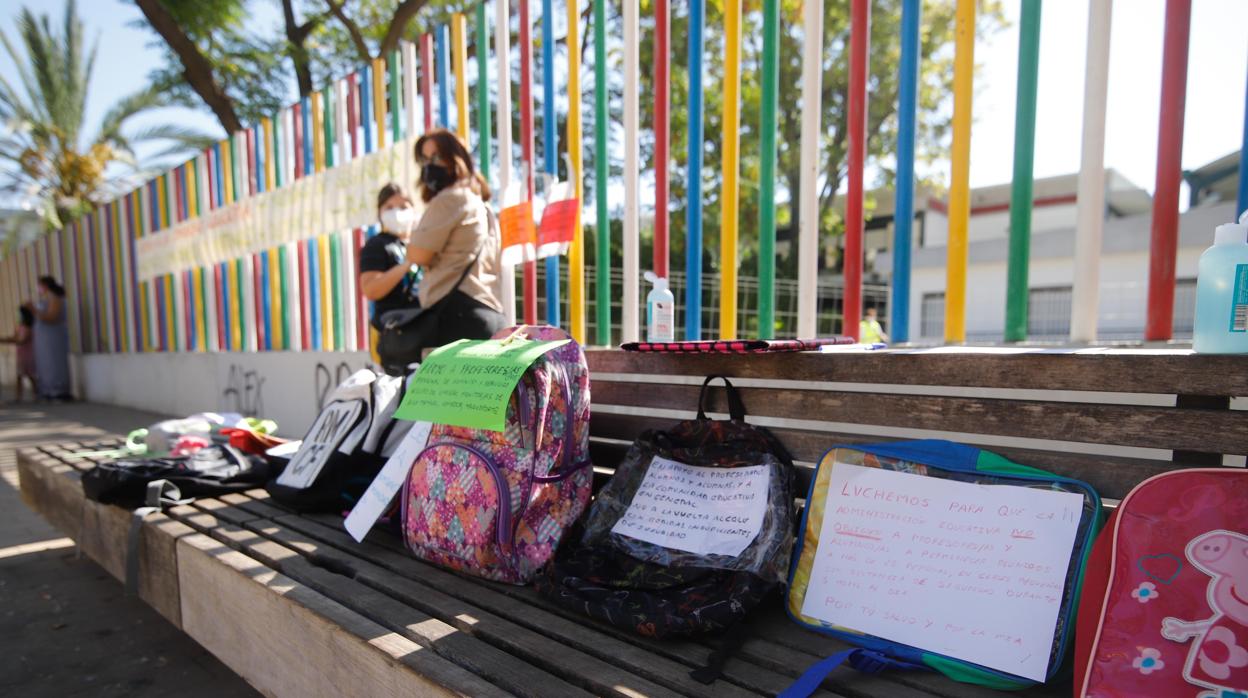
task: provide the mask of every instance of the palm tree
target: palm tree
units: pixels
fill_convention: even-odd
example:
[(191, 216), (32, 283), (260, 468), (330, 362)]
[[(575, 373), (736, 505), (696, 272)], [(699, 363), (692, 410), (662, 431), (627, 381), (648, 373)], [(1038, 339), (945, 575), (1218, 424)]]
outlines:
[(83, 136), (86, 98), (99, 41), (86, 50), (83, 26), (77, 15), (74, 0), (66, 0), (62, 34), (55, 33), (46, 14), (37, 17), (25, 6), (18, 19), (18, 32), (24, 52), (20, 53), (4, 32), (0, 32), (0, 42), (15, 62), (22, 93), (0, 75), (0, 192), (19, 197), (40, 214), (49, 229), (59, 228), (95, 205), (111, 199), (135, 185), (147, 172), (138, 166), (134, 151), (135, 144), (158, 140), (169, 141), (171, 145), (156, 157), (169, 156), (208, 146), (215, 138), (174, 124), (122, 131), (128, 120), (143, 111), (174, 104), (174, 99), (153, 85), (119, 100), (107, 111), (97, 132), (89, 141)]

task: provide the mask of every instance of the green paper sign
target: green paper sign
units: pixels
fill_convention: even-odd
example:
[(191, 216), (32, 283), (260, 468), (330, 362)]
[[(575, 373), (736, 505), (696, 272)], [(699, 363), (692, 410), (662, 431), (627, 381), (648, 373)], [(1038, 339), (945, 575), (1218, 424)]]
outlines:
[(514, 340), (506, 343), (502, 340), (462, 340), (442, 347), (429, 355), (413, 378), (395, 417), (400, 419), (498, 431), (504, 431), (507, 405), (513, 390), (523, 374), (538, 357), (569, 342), (565, 339), (553, 341)]

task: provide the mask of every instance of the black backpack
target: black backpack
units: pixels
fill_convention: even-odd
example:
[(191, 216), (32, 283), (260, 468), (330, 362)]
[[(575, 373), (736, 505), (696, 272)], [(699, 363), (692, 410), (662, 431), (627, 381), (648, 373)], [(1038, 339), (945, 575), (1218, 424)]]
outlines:
[(338, 512), (351, 509), (378, 473), (412, 423), (393, 419), (393, 414), (404, 394), (405, 380), (399, 377), (386, 376), (370, 369), (361, 369), (338, 385), (279, 476), (265, 486), (274, 499), (299, 512)]
[[(788, 452), (767, 429), (744, 423), (745, 407), (731, 383), (725, 378), (731, 420), (708, 420), (703, 406), (711, 376), (703, 383), (697, 419), (679, 422), (667, 431), (646, 431), (635, 442), (613, 476), (596, 497), (579, 540), (572, 535), (538, 582), (538, 590), (559, 604), (646, 636), (661, 637), (725, 631), (738, 625), (750, 611), (781, 586), (787, 572), (795, 531), (794, 468)], [(739, 554), (697, 554), (618, 534), (612, 530), (625, 517), (653, 463), (666, 461), (688, 466), (729, 469), (766, 466), (768, 474), (765, 507), (759, 532)]]
[(101, 464), (83, 473), (81, 480), (85, 496), (91, 500), (133, 508), (145, 504), (149, 483), (165, 480), (176, 487), (180, 497), (209, 497), (248, 490), (260, 486), (270, 475), (269, 465), (262, 457), (248, 455), (228, 444), (216, 444), (207, 446), (189, 455), (177, 457), (125, 457)]

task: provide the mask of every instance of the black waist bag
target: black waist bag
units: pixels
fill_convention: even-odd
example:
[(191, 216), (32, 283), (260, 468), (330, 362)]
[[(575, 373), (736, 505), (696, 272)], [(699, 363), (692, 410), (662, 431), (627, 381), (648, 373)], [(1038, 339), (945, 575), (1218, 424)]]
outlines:
[(100, 464), (82, 474), (81, 480), (85, 496), (91, 500), (133, 508), (144, 504), (148, 483), (160, 480), (166, 480), (177, 487), (183, 497), (210, 497), (242, 491), (262, 486), (270, 474), (269, 464), (262, 458), (246, 454), (229, 445), (211, 445), (203, 448), (188, 456), (156, 458), (128, 457)]
[[(561, 605), (646, 636), (661, 637), (725, 631), (738, 625), (749, 612), (780, 587), (786, 574), (795, 531), (794, 472), (790, 455), (768, 430), (744, 423), (745, 410), (738, 394), (726, 379), (731, 420), (707, 420), (702, 404), (711, 377), (704, 383), (697, 419), (678, 423), (668, 431), (647, 431), (637, 439), (611, 479), (597, 495), (580, 537), (571, 536), (537, 583), (538, 591)], [(753, 540), (737, 555), (691, 553), (618, 534), (612, 530), (626, 513), (656, 457), (688, 466), (729, 469), (765, 465), (768, 473), (764, 518)]]

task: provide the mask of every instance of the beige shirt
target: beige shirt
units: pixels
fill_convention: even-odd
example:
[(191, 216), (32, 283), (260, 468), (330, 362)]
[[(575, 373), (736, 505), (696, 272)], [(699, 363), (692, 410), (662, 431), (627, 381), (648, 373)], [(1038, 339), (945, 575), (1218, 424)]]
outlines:
[(477, 260), (458, 288), (470, 297), (502, 313), (502, 304), (499, 299), (500, 287), (499, 236), (491, 224), (487, 204), (466, 184), (461, 182), (437, 194), (428, 202), (418, 225), (411, 235), (409, 243), (419, 248), (436, 251), (434, 257), (425, 268), (418, 294), (422, 306), (428, 308), (451, 293), (476, 253)]

